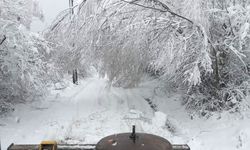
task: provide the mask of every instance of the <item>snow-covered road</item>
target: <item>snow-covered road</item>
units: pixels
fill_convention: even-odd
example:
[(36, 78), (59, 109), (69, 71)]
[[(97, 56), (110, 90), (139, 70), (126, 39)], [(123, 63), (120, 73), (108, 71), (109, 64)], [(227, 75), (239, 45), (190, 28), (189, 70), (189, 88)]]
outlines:
[[(124, 90), (117, 88), (108, 88), (105, 79), (100, 79), (92, 78), (84, 81), (77, 86), (73, 85), (62, 91), (53, 90), (51, 96), (44, 101), (35, 102), (31, 104), (21, 104), (17, 106), (15, 111), (6, 118), (1, 118), (0, 125), (0, 132), (1, 142), (4, 150), (10, 143), (40, 143), (40, 141), (52, 139), (60, 142), (73, 143), (95, 143), (103, 137), (113, 133), (130, 131), (130, 125), (137, 122), (125, 117), (130, 115), (130, 108), (136, 108), (139, 104), (135, 99), (135, 95), (128, 90)], [(143, 109), (146, 114), (154, 114), (146, 102), (144, 104), (140, 104), (141, 111)]]
[[(192, 121), (189, 116), (179, 101), (179, 95), (169, 97), (165, 95), (159, 96), (154, 95), (154, 88), (158, 82), (152, 81), (145, 82), (135, 89), (127, 89), (108, 87), (106, 79), (90, 78), (83, 81), (78, 85), (69, 84), (70, 86), (63, 90), (52, 90), (52, 94), (46, 100), (27, 104), (22, 104), (18, 105), (13, 113), (6, 117), (0, 119), (0, 136), (3, 150), (11, 143), (39, 143), (43, 140), (56, 140), (62, 143), (95, 143), (105, 136), (116, 133), (123, 132), (130, 132), (131, 127), (134, 123), (137, 127), (137, 131), (156, 134), (168, 139), (171, 143), (185, 143), (189, 144), (192, 150), (233, 150), (237, 149), (244, 150), (249, 150), (250, 146), (250, 115), (247, 113), (243, 115), (244, 117), (240, 119), (238, 115), (222, 114), (222, 118), (214, 117), (207, 120), (195, 118)], [(159, 112), (154, 112), (148, 103), (144, 98), (150, 98), (158, 107)]]

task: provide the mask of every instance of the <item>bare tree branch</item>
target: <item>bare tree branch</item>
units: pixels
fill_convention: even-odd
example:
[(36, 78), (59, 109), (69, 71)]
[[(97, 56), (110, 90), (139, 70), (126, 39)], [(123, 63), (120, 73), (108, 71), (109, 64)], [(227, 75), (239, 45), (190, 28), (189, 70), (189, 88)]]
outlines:
[(151, 0), (155, 3), (161, 5), (164, 9), (169, 10), (171, 9), (165, 4), (158, 0)]
[(2, 40), (0, 41), (0, 45), (2, 45), (4, 41), (5, 41), (7, 37), (4, 35)]

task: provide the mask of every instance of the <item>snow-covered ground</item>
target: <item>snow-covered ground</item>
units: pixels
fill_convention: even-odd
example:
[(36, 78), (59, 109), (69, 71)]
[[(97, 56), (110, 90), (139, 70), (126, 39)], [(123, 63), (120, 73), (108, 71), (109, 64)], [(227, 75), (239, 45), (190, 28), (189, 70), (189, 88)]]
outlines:
[[(0, 118), (0, 136), (3, 150), (7, 148), (10, 143), (39, 143), (43, 140), (56, 140), (60, 143), (87, 143), (91, 144), (96, 143), (102, 138), (108, 135), (121, 132), (130, 132), (132, 124), (135, 124), (138, 132), (144, 132), (156, 134), (168, 139), (171, 143), (182, 144), (187, 143), (191, 148), (191, 150), (250, 150), (250, 113), (246, 112), (242, 114), (232, 114), (226, 113), (215, 115), (208, 119), (190, 118), (187, 112), (180, 103), (178, 94), (170, 96), (165, 94), (153, 95), (156, 93), (153, 89), (158, 85), (157, 81), (150, 81), (144, 82), (138, 88), (128, 89), (109, 87), (106, 80), (95, 77), (82, 80), (79, 85), (68, 84), (71, 86), (63, 90), (52, 90), (52, 94), (46, 100), (27, 104), (21, 104), (16, 106), (16, 110), (6, 117)], [(153, 111), (149, 104), (145, 99), (151, 100), (156, 106), (157, 112)]]

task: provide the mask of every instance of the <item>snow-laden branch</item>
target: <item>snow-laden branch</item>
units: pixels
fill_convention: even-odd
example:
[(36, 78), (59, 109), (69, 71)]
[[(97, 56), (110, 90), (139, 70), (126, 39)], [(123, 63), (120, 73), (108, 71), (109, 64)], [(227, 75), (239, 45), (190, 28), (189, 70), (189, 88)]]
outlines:
[(174, 16), (176, 16), (185, 20), (193, 24), (193, 21), (183, 16), (176, 13), (171, 10), (170, 9), (168, 6), (157, 0), (153, 0), (153, 2), (160, 4), (162, 5), (160, 6), (164, 6), (162, 7), (166, 9), (165, 10), (153, 7), (142, 5), (138, 3), (135, 3), (139, 0), (134, 1), (130, 1), (122, 0), (121, 1), (131, 4), (139, 6), (145, 8), (161, 12), (167, 12)]
[(204, 41), (209, 43), (214, 50), (215, 48), (215, 47), (211, 40), (209, 40), (211, 39), (204, 34), (206, 34), (201, 28), (201, 26), (194, 22), (190, 19), (178, 14), (179, 13), (176, 13), (170, 9), (167, 5), (163, 3), (158, 0), (151, 0), (158, 5), (162, 6), (164, 9), (165, 10), (157, 8), (143, 5), (136, 2), (141, 1), (139, 0), (130, 1), (122, 0), (121, 1), (131, 4), (139, 6), (145, 8), (161, 12), (165, 12), (169, 13), (174, 16), (178, 17), (187, 21), (193, 25), (196, 26), (199, 31), (201, 31), (201, 35), (202, 33), (203, 37), (206, 37), (207, 41)]

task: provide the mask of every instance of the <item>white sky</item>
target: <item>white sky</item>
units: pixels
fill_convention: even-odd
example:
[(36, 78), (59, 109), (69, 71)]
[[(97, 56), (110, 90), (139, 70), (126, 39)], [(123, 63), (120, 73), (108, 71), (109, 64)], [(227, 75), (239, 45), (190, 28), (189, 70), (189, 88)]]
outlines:
[(34, 20), (31, 26), (31, 30), (34, 31), (41, 31), (43, 30), (50, 25), (50, 24), (54, 19), (57, 15), (58, 13), (67, 8), (68, 8), (69, 2), (69, 0), (37, 0), (40, 2), (40, 6), (44, 12), (45, 20), (46, 21), (42, 22), (36, 18), (34, 18)]

